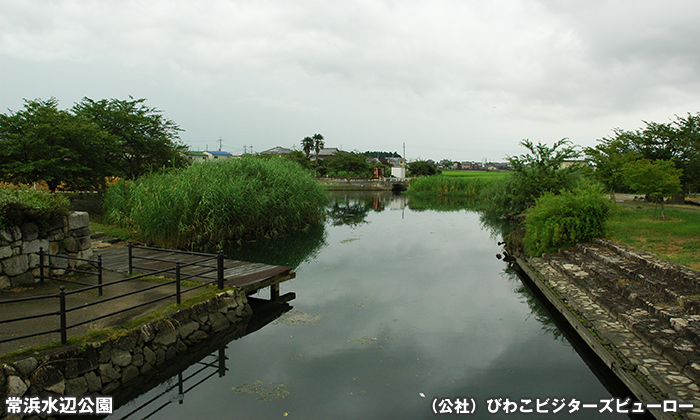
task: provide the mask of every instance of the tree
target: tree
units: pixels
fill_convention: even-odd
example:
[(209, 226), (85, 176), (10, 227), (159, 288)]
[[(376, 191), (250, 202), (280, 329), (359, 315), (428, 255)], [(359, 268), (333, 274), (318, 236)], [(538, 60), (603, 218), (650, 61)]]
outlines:
[(314, 142), (313, 138), (307, 136), (302, 139), (301, 143), (304, 153), (308, 159), (311, 151), (314, 147)]
[(313, 135), (314, 147), (316, 155), (316, 165), (318, 165), (319, 155), (320, 150), (324, 148), (325, 144), (324, 142), (324, 138), (320, 133), (319, 135), (318, 133)]
[(676, 116), (676, 120), (668, 123), (644, 122), (645, 128), (632, 131), (627, 131), (620, 129), (615, 129), (615, 138), (629, 143), (631, 150), (637, 153), (646, 159), (655, 160), (673, 161), (678, 169), (683, 171), (680, 180), (683, 192), (700, 191), (700, 114), (693, 115), (688, 113), (687, 117)]
[[(664, 198), (673, 195), (681, 190), (680, 176), (682, 175), (682, 171), (676, 168), (674, 162), (660, 159), (653, 161), (646, 159), (641, 159), (625, 164), (623, 168), (623, 174), (628, 185), (635, 191), (646, 194), (652, 197), (656, 203), (661, 202), (661, 219), (665, 219), (664, 202)], [(656, 215), (656, 205), (655, 207), (655, 217)]]
[(364, 155), (355, 153), (337, 152), (331, 157), (325, 159), (325, 165), (330, 176), (352, 176), (363, 177), (363, 178), (371, 176), (371, 166), (368, 164)]
[(507, 157), (512, 169), (509, 179), (508, 195), (510, 210), (517, 213), (534, 204), (535, 200), (547, 192), (557, 193), (563, 189), (572, 189), (579, 176), (581, 167), (574, 165), (564, 165), (564, 161), (577, 158), (580, 154), (568, 139), (564, 138), (554, 143), (551, 148), (542, 143), (534, 144), (526, 139), (519, 143), (531, 152), (515, 157)]
[(308, 158), (308, 156), (305, 156), (303, 152), (296, 150), (290, 151), (289, 158), (292, 160), (298, 163), (305, 169), (311, 169), (311, 163)]
[(95, 101), (86, 97), (72, 108), (75, 115), (83, 116), (92, 120), (100, 127), (116, 139), (117, 145), (115, 149), (108, 151), (111, 155), (110, 160), (115, 170), (115, 175), (119, 175), (129, 179), (135, 179), (148, 172), (165, 167), (181, 167), (187, 164), (185, 153), (188, 147), (179, 141), (179, 132), (182, 131), (176, 123), (163, 117), (160, 110), (144, 105), (145, 99), (119, 100), (115, 99)]
[(602, 183), (609, 190), (612, 201), (615, 202), (615, 191), (626, 186), (622, 170), (624, 165), (640, 158), (642, 156), (637, 152), (632, 150), (632, 147), (628, 139), (623, 136), (619, 136), (611, 138), (605, 138), (598, 140), (601, 143), (593, 147), (585, 147), (584, 152), (588, 158), (595, 166), (593, 173), (595, 179)]
[(0, 171), (7, 182), (29, 183), (45, 181), (52, 192), (62, 183), (67, 187), (77, 189), (90, 189), (104, 186), (105, 176), (109, 174), (106, 150), (110, 150), (114, 144), (113, 139), (92, 121), (82, 116), (74, 115), (67, 111), (58, 109), (58, 102), (54, 97), (46, 101), (38, 99), (30, 101), (26, 100), (24, 109), (8, 115), (0, 113), (0, 142), (4, 143), (0, 151)]
[(428, 161), (419, 160), (408, 163), (408, 170), (412, 176), (429, 176), (438, 174), (438, 170), (435, 164)]
[(393, 157), (401, 158), (403, 156), (400, 156), (397, 152), (375, 151), (366, 151), (362, 153), (363, 155), (369, 158), (376, 158), (380, 160), (380, 161), (384, 161), (386, 158)]

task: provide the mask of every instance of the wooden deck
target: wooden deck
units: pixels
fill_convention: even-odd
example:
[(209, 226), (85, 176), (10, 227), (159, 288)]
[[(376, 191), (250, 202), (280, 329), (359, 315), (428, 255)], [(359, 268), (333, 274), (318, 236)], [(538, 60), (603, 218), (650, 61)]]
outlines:
[[(132, 251), (134, 273), (144, 273), (173, 268), (178, 261), (181, 265), (181, 278), (193, 281), (215, 280), (217, 276), (217, 260), (213, 259), (194, 265), (187, 265), (206, 258), (200, 255), (185, 254), (173, 251), (159, 251), (134, 247)], [(263, 264), (224, 259), (224, 286), (234, 286), (243, 290), (248, 294), (252, 294), (265, 287), (271, 287), (271, 299), (279, 298), (279, 283), (295, 278), (296, 273), (292, 272), (292, 267)], [(115, 246), (94, 251), (95, 255), (101, 255), (103, 268), (127, 273), (129, 269), (128, 246)], [(166, 277), (175, 278), (174, 270), (158, 274)], [(190, 277), (198, 274), (202, 276)], [(143, 259), (139, 257), (144, 257), (150, 259)], [(200, 273), (211, 271), (205, 274)]]

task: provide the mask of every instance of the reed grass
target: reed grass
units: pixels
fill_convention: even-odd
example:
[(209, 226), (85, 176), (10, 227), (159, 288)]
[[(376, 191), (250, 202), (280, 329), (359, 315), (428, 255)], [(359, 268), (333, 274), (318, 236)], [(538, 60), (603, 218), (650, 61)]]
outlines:
[(410, 188), (408, 191), (408, 195), (439, 196), (456, 196), (474, 199), (478, 198), (481, 190), (491, 183), (501, 179), (494, 177), (476, 177), (436, 175), (434, 176), (414, 178), (410, 182)]
[(258, 159), (253, 156), (195, 165), (179, 170), (149, 175), (135, 182), (121, 181), (110, 187), (105, 196), (104, 208), (106, 221), (126, 227), (132, 227), (142, 239), (154, 245), (181, 248), (206, 247), (210, 245), (220, 245), (226, 241), (278, 236), (296, 230), (304, 229), (323, 220), (326, 196), (321, 186), (296, 163), (284, 158)]

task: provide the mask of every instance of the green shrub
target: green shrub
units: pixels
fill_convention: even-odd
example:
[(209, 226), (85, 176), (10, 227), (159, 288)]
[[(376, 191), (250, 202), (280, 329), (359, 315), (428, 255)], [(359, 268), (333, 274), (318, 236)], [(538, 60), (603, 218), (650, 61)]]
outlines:
[(65, 197), (44, 191), (25, 188), (11, 187), (0, 187), (0, 229), (13, 225), (20, 225), (24, 223), (35, 223), (41, 228), (45, 228), (49, 223), (51, 219), (66, 215), (70, 212), (70, 201)]
[(612, 207), (610, 200), (604, 197), (603, 187), (599, 184), (583, 179), (571, 190), (563, 190), (558, 194), (548, 192), (536, 200), (535, 206), (527, 210), (525, 219), (526, 231), (524, 239), (525, 250), (533, 255), (538, 256), (545, 252), (552, 252), (562, 247), (574, 245), (578, 242), (589, 241), (597, 237), (604, 236), (606, 219)]
[(301, 166), (289, 159), (278, 157), (263, 159), (248, 157), (194, 165), (184, 169), (150, 175), (133, 182), (120, 182), (110, 187), (105, 195), (105, 216), (108, 221), (132, 228), (145, 240), (156, 245), (183, 248), (196, 246), (219, 245), (224, 241), (276, 236), (295, 230), (304, 229), (324, 218), (324, 206), (327, 200), (324, 190)]

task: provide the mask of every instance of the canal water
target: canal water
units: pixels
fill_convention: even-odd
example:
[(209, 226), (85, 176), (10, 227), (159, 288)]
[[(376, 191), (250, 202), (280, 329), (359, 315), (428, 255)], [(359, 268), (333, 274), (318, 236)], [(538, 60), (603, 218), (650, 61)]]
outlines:
[[(571, 414), (575, 400), (584, 405), (615, 397), (616, 390), (605, 386), (514, 272), (495, 255), (503, 252), (497, 235), (482, 226), (479, 214), (465, 210), (439, 211), (412, 206), (410, 198), (383, 193), (332, 193), (327, 225), (276, 243), (254, 243), (228, 249), (230, 257), (296, 265), (297, 278), (282, 284), (281, 293), (294, 292), (296, 296), (277, 319), (248, 334), (221, 345), (219, 350), (155, 385), (115, 411), (111, 418), (191, 419), (200, 418), (223, 419), (418, 419), (434, 417), (433, 410), (456, 410), (455, 401), (468, 401), (469, 418), (563, 417), (568, 418), (628, 418), (620, 414), (599, 413), (599, 409), (582, 409)], [(488, 400), (514, 401), (518, 408), (537, 410), (537, 400), (548, 414), (490, 414)], [(263, 291), (257, 298), (268, 298)]]

